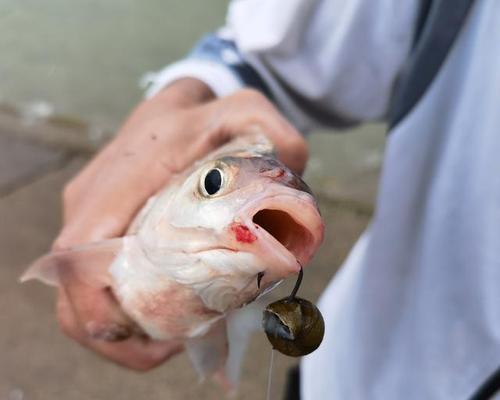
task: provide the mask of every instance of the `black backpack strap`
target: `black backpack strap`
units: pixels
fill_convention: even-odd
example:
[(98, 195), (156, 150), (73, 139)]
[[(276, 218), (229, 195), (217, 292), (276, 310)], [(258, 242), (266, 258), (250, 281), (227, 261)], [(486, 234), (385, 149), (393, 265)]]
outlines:
[(414, 45), (408, 60), (399, 77), (395, 88), (389, 113), (389, 127), (393, 127), (405, 117), (418, 102), (428, 88), (439, 71), (468, 15), (475, 0), (421, 0), (420, 12), (416, 24)]
[(500, 387), (500, 366), (494, 371), (490, 375), (469, 399), (470, 400), (488, 400), (493, 398), (493, 397), (498, 391)]
[(300, 400), (300, 368), (298, 365), (293, 367), (288, 370), (284, 395), (283, 400)]

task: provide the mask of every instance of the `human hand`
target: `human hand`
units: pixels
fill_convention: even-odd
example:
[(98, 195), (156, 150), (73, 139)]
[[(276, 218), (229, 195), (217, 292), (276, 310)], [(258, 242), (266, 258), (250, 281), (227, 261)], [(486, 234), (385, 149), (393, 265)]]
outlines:
[[(64, 225), (54, 244), (54, 249), (62, 249), (81, 244), (124, 235), (133, 218), (149, 197), (163, 187), (173, 175), (181, 171), (209, 152), (235, 137), (260, 130), (266, 134), (276, 147), (278, 158), (296, 172), (302, 172), (307, 159), (307, 147), (304, 139), (279, 113), (265, 97), (253, 90), (242, 90), (228, 97), (215, 99), (209, 88), (198, 80), (184, 79), (174, 83), (152, 98), (141, 103), (133, 112), (116, 136), (65, 188), (63, 195)], [(124, 314), (110, 290), (96, 289), (75, 281), (65, 280), (60, 288), (57, 307), (60, 326), (66, 334), (80, 343), (115, 362), (136, 370), (147, 370), (161, 363), (182, 349), (182, 343), (153, 341), (136, 330), (128, 317)]]

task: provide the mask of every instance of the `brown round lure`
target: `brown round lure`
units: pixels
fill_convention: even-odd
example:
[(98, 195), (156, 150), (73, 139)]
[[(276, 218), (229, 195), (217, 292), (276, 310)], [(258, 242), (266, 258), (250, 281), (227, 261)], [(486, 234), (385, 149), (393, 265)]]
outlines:
[(295, 296), (302, 279), (302, 270), (301, 268), (297, 282), (291, 295), (268, 305), (264, 311), (263, 320), (263, 327), (268, 339), (274, 348), (285, 355), (296, 357), (307, 355), (317, 349), (321, 343), (324, 335), (324, 321), (320, 311), (314, 304), (304, 299)]

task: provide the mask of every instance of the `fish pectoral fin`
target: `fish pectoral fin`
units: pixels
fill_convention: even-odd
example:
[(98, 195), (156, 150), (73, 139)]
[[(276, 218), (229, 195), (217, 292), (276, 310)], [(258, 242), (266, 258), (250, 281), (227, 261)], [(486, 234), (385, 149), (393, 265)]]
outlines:
[(254, 332), (261, 329), (263, 311), (267, 302), (260, 299), (244, 307), (228, 314), (226, 318), (216, 322), (209, 332), (201, 337), (188, 339), (185, 344), (187, 352), (201, 380), (212, 377), (223, 389), (228, 396), (235, 393), (239, 383), (242, 363), (249, 340)]
[(217, 372), (223, 369), (228, 355), (228, 345), (225, 320), (221, 319), (215, 323), (213, 327), (203, 336), (188, 339), (185, 343), (186, 350), (191, 361), (201, 381), (205, 380), (208, 377), (214, 376)]
[(230, 383), (233, 387), (237, 387), (239, 383), (242, 365), (247, 347), (253, 333), (262, 329), (262, 319), (263, 311), (267, 303), (265, 299), (259, 299), (241, 308), (231, 312), (226, 318), (227, 324), (227, 332), (229, 347), (229, 353), (224, 370), (225, 380)]
[(19, 281), (24, 282), (29, 280), (36, 279), (41, 281), (46, 284), (56, 286), (60, 285), (62, 279), (77, 279), (94, 287), (103, 287), (110, 286), (111, 282), (111, 277), (109, 274), (109, 267), (116, 256), (129, 240), (135, 240), (134, 236), (110, 239), (97, 242), (76, 246), (63, 250), (53, 251), (41, 257), (33, 263), (21, 277)]

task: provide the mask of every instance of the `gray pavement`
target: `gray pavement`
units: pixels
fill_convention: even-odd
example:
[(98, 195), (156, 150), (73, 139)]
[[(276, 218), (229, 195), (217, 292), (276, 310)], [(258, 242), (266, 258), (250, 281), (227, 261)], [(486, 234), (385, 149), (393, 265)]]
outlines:
[[(210, 382), (198, 384), (197, 379), (185, 355), (181, 355), (155, 370), (145, 374), (128, 371), (99, 358), (63, 336), (56, 324), (54, 310), (55, 291), (38, 283), (18, 284), (18, 278), (29, 263), (47, 250), (60, 225), (60, 191), (66, 181), (81, 167), (88, 157), (88, 148), (77, 144), (70, 145), (56, 138), (48, 142), (20, 132), (26, 129), (10, 121), (12, 129), (0, 131), (0, 399), (18, 400), (91, 399), (107, 400), (112, 399), (219, 399), (224, 398), (218, 388)], [(315, 173), (314, 169), (307, 174), (314, 190), (319, 193), (320, 205), (327, 224), (325, 244), (307, 272), (301, 294), (310, 299), (317, 298), (370, 218), (371, 204), (377, 173), (373, 169), (353, 171), (345, 176), (354, 181), (353, 185), (341, 184), (330, 176)], [(270, 349), (263, 334), (255, 334), (245, 361), (239, 399), (265, 399)], [(278, 355), (273, 375), (273, 398), (280, 399), (286, 369), (297, 361)], [(313, 167), (323, 170), (328, 157), (313, 160)], [(324, 147), (321, 136), (310, 144), (315, 155), (314, 146)], [(292, 281), (278, 289), (283, 293), (289, 292)], [(68, 137), (74, 134), (68, 126)], [(0, 120), (0, 128), (8, 126)], [(37, 131), (36, 125), (28, 128)]]

